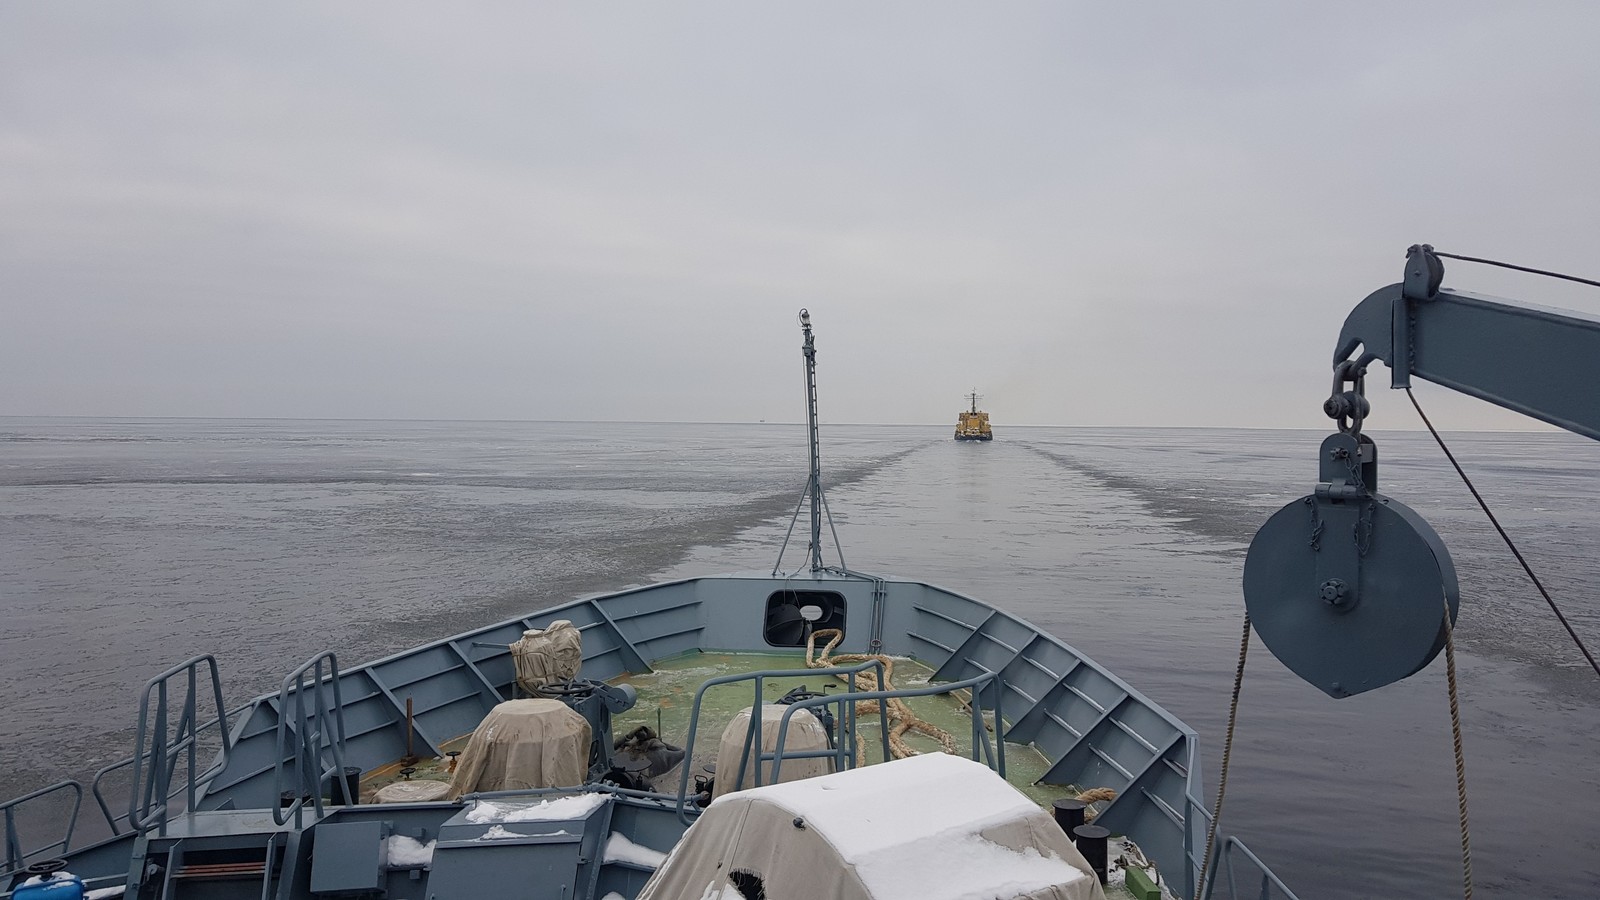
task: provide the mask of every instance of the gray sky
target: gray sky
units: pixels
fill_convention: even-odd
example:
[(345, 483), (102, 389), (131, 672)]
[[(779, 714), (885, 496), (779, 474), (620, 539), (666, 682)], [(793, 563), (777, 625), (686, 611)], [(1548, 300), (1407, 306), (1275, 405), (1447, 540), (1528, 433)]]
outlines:
[[(1600, 218), (1600, 5), (1591, 3), (1027, 4), (809, 2), (782, 4), (6, 4), (0, 7), (0, 414), (796, 421), (803, 416), (796, 309), (810, 307), (818, 332), (825, 421), (949, 423), (973, 386), (998, 424), (1320, 426), (1330, 355), (1345, 313), (1370, 291), (1397, 279), (1410, 242), (1597, 277)], [(1452, 263), (1449, 285), (1600, 313), (1600, 294)], [(1424, 394), (1444, 427), (1525, 427), (1524, 420), (1435, 389)], [(1413, 427), (1404, 396), (1381, 390), (1372, 427)]]

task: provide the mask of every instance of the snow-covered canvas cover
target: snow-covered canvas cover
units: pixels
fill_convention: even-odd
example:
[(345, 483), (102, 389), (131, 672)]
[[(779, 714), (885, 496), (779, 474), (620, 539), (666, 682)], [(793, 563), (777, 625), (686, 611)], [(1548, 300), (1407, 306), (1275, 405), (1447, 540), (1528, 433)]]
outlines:
[(757, 884), (766, 900), (870, 900), (1104, 900), (1104, 893), (1085, 859), (1047, 813), (985, 766), (966, 759), (935, 753), (798, 781), (726, 794), (709, 806), (642, 890), (638, 900), (693, 900), (755, 896)]
[[(740, 757), (745, 749), (754, 707), (746, 707), (732, 718), (721, 736), (715, 765), (714, 798), (757, 784), (755, 769), (758, 760), (754, 745), (745, 756), (744, 779), (739, 781)], [(792, 715), (785, 739), (785, 754), (829, 749), (828, 735), (823, 725), (809, 710), (801, 709)], [(779, 780), (785, 782), (821, 775), (832, 771), (832, 760), (825, 757), (785, 758), (779, 769)], [(774, 752), (783, 716), (789, 707), (777, 704), (762, 704), (760, 750), (765, 753)], [(762, 764), (761, 783), (769, 783), (772, 764), (770, 760)]]
[(492, 709), (470, 737), (451, 782), (449, 800), (476, 791), (516, 790), (583, 785), (586, 778), (592, 731), (583, 716), (556, 699), (526, 699), (502, 702)]

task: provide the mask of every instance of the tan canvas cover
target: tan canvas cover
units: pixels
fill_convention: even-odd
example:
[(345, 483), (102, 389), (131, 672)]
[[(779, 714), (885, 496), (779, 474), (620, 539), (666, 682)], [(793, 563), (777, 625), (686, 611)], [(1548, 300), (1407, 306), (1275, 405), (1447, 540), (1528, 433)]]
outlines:
[(551, 683), (568, 681), (576, 677), (582, 665), (581, 632), (567, 620), (555, 620), (545, 629), (530, 629), (516, 642), (510, 645), (515, 667), (517, 682), (527, 694), (536, 695), (539, 687)]
[[(747, 756), (744, 781), (736, 784), (741, 753), (744, 749), (753, 707), (747, 707), (735, 715), (723, 732), (717, 753), (713, 798), (755, 785), (756, 752), (753, 746)], [(827, 732), (820, 722), (809, 710), (800, 709), (792, 716), (785, 739), (785, 754), (800, 750), (824, 750), (829, 748)], [(785, 758), (779, 772), (779, 782), (788, 782), (832, 772), (832, 761), (827, 758), (794, 759)], [(782, 717), (788, 706), (765, 703), (762, 708), (762, 751), (770, 753), (775, 750)], [(761, 775), (761, 784), (769, 783), (772, 763), (769, 759)]]
[(1104, 893), (1086, 861), (1046, 812), (983, 765), (961, 758), (935, 753), (794, 782), (749, 789), (713, 801), (640, 892), (638, 900), (698, 900), (710, 896), (732, 897), (758, 879), (767, 900), (918, 898), (922, 900), (1104, 900)]
[(416, 779), (392, 782), (376, 791), (374, 797), (375, 803), (413, 803), (438, 801), (446, 799), (451, 787), (450, 783), (433, 780)]
[(524, 699), (504, 702), (496, 706), (474, 731), (458, 762), (448, 797), (452, 800), (470, 792), (578, 786), (586, 780), (592, 730), (583, 716), (556, 699)]

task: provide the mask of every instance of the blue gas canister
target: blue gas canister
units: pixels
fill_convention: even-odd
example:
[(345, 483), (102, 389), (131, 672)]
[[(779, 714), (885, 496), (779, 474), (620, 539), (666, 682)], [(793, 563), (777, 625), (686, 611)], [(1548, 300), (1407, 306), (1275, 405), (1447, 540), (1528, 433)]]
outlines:
[(29, 877), (12, 893), (12, 900), (83, 900), (85, 892), (82, 880), (64, 869), (66, 864), (61, 860), (47, 860), (27, 867), (25, 872)]

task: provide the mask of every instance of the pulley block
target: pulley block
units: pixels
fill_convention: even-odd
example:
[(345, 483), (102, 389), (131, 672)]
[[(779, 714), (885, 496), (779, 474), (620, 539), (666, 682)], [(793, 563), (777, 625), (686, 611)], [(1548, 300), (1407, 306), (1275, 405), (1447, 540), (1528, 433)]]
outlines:
[[(1337, 699), (1394, 683), (1424, 668), (1444, 646), (1446, 608), (1453, 624), (1460, 599), (1452, 560), (1438, 535), (1415, 511), (1370, 489), (1360, 476), (1365, 459), (1371, 482), (1376, 480), (1369, 440), (1359, 436), (1333, 435), (1324, 444), (1324, 479), (1317, 491), (1283, 507), (1259, 529), (1248, 551), (1244, 571), (1244, 599), (1254, 627), (1267, 647), (1292, 672)], [(1334, 472), (1349, 472), (1348, 479), (1327, 477)]]

